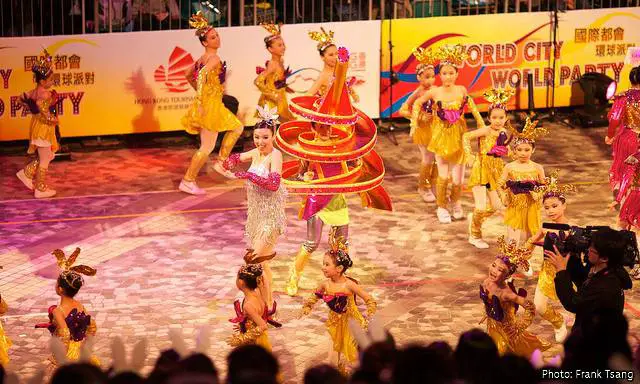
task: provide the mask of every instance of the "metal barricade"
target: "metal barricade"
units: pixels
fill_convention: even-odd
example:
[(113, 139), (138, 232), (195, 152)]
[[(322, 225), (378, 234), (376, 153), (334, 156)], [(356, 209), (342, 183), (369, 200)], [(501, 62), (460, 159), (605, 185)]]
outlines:
[(312, 23), (418, 17), (434, 17), (456, 15), (474, 15), (479, 14), (550, 11), (557, 7), (561, 11), (640, 6), (640, 0), (405, 0), (0, 0), (0, 36), (4, 37), (142, 31), (187, 29), (189, 16), (199, 10), (205, 11), (214, 26), (233, 26), (256, 25), (262, 22), (303, 23)]

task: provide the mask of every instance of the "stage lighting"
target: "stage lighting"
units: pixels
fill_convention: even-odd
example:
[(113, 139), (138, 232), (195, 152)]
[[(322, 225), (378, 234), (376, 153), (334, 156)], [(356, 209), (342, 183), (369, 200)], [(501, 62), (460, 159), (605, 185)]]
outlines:
[(609, 100), (615, 95), (617, 84), (614, 80), (602, 73), (589, 72), (582, 75), (578, 83), (584, 94), (584, 109), (577, 112), (577, 118), (581, 126), (585, 128), (590, 127), (607, 125), (607, 108), (609, 104)]

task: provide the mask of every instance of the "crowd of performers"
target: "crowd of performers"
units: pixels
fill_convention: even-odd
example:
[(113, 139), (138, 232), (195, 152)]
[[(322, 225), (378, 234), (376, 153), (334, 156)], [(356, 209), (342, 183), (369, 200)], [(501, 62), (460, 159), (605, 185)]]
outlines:
[[(326, 326), (332, 341), (331, 360), (345, 371), (357, 358), (356, 344), (348, 324), (351, 319), (364, 328), (376, 309), (376, 300), (345, 272), (353, 265), (348, 249), (349, 217), (346, 194), (359, 193), (365, 206), (391, 210), (391, 200), (381, 185), (384, 169), (380, 157), (374, 150), (376, 126), (370, 118), (351, 105), (359, 99), (346, 76), (350, 52), (334, 42), (333, 32), (322, 29), (310, 33), (325, 66), (307, 95), (288, 100), (286, 79), (289, 71), (284, 64), (285, 43), (279, 27), (268, 25), (264, 42), (271, 57), (264, 68), (259, 68), (254, 83), (261, 93), (253, 135), (255, 149), (242, 153), (230, 154), (244, 127), (222, 102), (226, 65), (217, 54), (221, 37), (200, 13), (189, 20), (205, 51), (186, 75), (197, 94), (182, 123), (188, 132), (200, 136), (200, 148), (195, 152), (178, 189), (196, 195), (205, 193), (196, 183), (197, 176), (213, 151), (219, 131), (225, 133), (214, 169), (227, 177), (246, 180), (248, 209), (245, 231), (248, 248), (235, 282), (245, 299), (235, 302), (235, 332), (228, 342), (233, 346), (254, 342), (270, 350), (268, 326), (278, 327), (270, 262), (276, 255), (275, 248), (286, 227), (285, 203), (289, 194), (304, 196), (299, 217), (307, 222), (307, 236), (291, 265), (285, 293), (296, 297), (300, 277), (310, 257), (319, 247), (325, 226), (329, 228), (329, 249), (322, 258), (322, 271), (325, 277), (302, 305), (301, 316), (310, 313), (316, 303), (322, 299), (330, 310)], [(468, 214), (469, 243), (476, 248), (490, 248), (483, 236), (483, 223), (496, 212), (502, 212), (507, 232), (498, 242), (499, 248), (479, 291), (486, 310), (487, 329), (501, 352), (528, 356), (535, 350), (545, 350), (551, 345), (526, 331), (537, 313), (554, 328), (556, 342), (561, 342), (567, 334), (565, 319), (559, 311), (554, 281), (557, 266), (551, 257), (543, 260), (533, 300), (514, 286), (512, 276), (518, 269), (531, 276), (530, 260), (535, 249), (549, 237), (563, 237), (563, 232), (542, 230), (542, 211), (553, 224), (571, 223), (565, 215), (568, 194), (576, 190), (573, 186), (559, 183), (557, 171), (547, 176), (542, 165), (532, 160), (538, 138), (548, 133), (528, 118), (522, 130), (514, 129), (508, 115), (508, 105), (515, 92), (510, 89), (491, 89), (483, 94), (488, 104), (488, 122), (482, 118), (464, 86), (455, 83), (466, 56), (461, 45), (426, 50), (419, 47), (413, 52), (419, 63), (416, 72), (419, 85), (399, 111), (411, 121), (410, 135), (422, 154), (417, 189), (423, 201), (436, 203), (436, 217), (442, 225), (465, 218), (461, 202), (466, 164), (471, 168), (467, 186), (473, 194), (474, 210)], [(613, 164), (609, 175), (622, 229), (640, 229), (640, 67), (634, 67), (630, 72), (631, 88), (616, 97), (610, 115), (610, 124), (606, 142), (613, 147)], [(55, 196), (45, 179), (49, 164), (58, 147), (55, 130), (58, 123), (56, 93), (51, 88), (51, 57), (46, 54), (33, 68), (37, 88), (23, 95), (23, 102), (32, 114), (29, 153), (37, 153), (37, 157), (16, 175), (39, 198)], [(74, 266), (80, 249), (67, 258), (61, 250), (53, 251), (61, 270), (55, 290), (61, 298), (59, 305), (49, 308), (49, 323), (41, 325), (61, 340), (66, 359), (78, 359), (83, 341), (97, 330), (94, 320), (74, 297), (83, 283), (82, 275), (93, 275), (97, 271), (87, 266)], [(6, 364), (11, 342), (5, 335), (0, 322), (0, 363)], [(468, 132), (464, 113), (471, 111), (478, 128)], [(364, 316), (355, 304), (359, 297), (367, 308)], [(241, 163), (250, 163), (248, 170), (236, 170)], [(0, 300), (0, 314), (6, 310), (6, 303)], [(284, 153), (295, 160), (284, 161)], [(517, 317), (518, 306), (525, 312)], [(442, 85), (433, 85), (438, 76)], [(632, 275), (640, 279), (637, 268)]]

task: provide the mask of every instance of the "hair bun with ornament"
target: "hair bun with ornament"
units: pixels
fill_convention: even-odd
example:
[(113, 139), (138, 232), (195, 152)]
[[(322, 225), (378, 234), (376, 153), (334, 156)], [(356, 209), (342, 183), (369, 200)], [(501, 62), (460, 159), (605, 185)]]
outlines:
[(420, 75), (425, 70), (429, 68), (435, 69), (435, 67), (438, 61), (438, 57), (437, 53), (431, 49), (425, 49), (421, 47), (417, 47), (413, 49), (413, 54), (416, 59), (419, 63), (416, 68), (416, 75)]
[(196, 36), (201, 37), (207, 34), (213, 27), (209, 23), (209, 21), (202, 11), (198, 11), (197, 13), (191, 16), (189, 20), (189, 24), (191, 28), (195, 28), (195, 32)]
[(43, 80), (48, 78), (53, 72), (52, 66), (52, 57), (45, 48), (43, 54), (33, 65), (31, 69), (35, 76), (37, 81)]
[(516, 147), (521, 144), (529, 144), (534, 145), (536, 140), (544, 135), (548, 134), (548, 129), (541, 127), (537, 127), (538, 120), (531, 121), (531, 120), (527, 115), (525, 125), (522, 131), (515, 134), (515, 138), (513, 141), (513, 146)]
[(343, 272), (354, 265), (348, 253), (348, 243), (344, 237), (345, 236), (337, 236), (337, 228), (333, 227), (331, 230), (329, 236), (329, 244), (331, 248), (329, 253), (335, 260), (337, 266), (343, 266)]
[(508, 87), (504, 88), (492, 88), (484, 92), (483, 96), (490, 104), (489, 110), (498, 109), (498, 108), (507, 111), (507, 106), (509, 101), (515, 94), (515, 89)]
[(264, 38), (265, 45), (266, 44), (267, 44), (271, 41), (277, 38), (281, 37), (281, 29), (279, 25), (276, 25), (272, 23), (261, 23), (260, 26), (261, 26), (266, 30), (268, 31), (270, 35)]
[(256, 107), (258, 114), (260, 120), (255, 125), (254, 129), (258, 129), (267, 128), (275, 129), (279, 123), (278, 118), (279, 118), (278, 111), (277, 107), (270, 108), (268, 104), (266, 104), (262, 107), (257, 105)]
[(444, 45), (439, 48), (436, 54), (440, 62), (440, 66), (445, 65), (450, 65), (456, 68), (460, 68), (468, 57), (463, 46), (459, 44), (455, 45)]
[(567, 201), (566, 200), (566, 194), (572, 192), (576, 192), (576, 187), (571, 184), (559, 184), (558, 181), (559, 170), (555, 169), (549, 176), (545, 178), (545, 184), (536, 187), (535, 190), (543, 193), (543, 200), (553, 197), (557, 197), (559, 199), (563, 202)]
[(72, 254), (68, 257), (66, 257), (64, 251), (57, 249), (51, 253), (56, 257), (58, 266), (61, 270), (60, 276), (71, 288), (78, 289), (85, 283), (81, 275), (90, 276), (94, 276), (98, 272), (94, 268), (84, 265), (73, 265), (76, 261), (81, 251), (81, 248), (76, 248)]
[(326, 48), (332, 45), (335, 45), (334, 32), (330, 30), (328, 32), (322, 27), (320, 27), (320, 32), (312, 31), (308, 32), (310, 38), (318, 43), (317, 46), (317, 50), (322, 54)]
[(504, 236), (500, 236), (498, 240), (498, 245), (500, 254), (496, 257), (504, 262), (508, 269), (508, 274), (509, 276), (516, 272), (518, 268), (525, 271), (529, 269), (529, 260), (531, 256), (532, 250), (518, 247), (514, 240), (507, 242)]

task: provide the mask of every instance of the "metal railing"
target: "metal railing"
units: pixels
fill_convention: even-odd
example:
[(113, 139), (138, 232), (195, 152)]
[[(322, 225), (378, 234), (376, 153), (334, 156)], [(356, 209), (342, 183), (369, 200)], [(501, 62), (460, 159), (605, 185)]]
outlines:
[(161, 30), (187, 29), (189, 16), (199, 10), (206, 10), (211, 23), (216, 26), (230, 26), (255, 25), (261, 22), (308, 23), (419, 17), (546, 11), (551, 11), (555, 6), (561, 10), (636, 7), (640, 6), (640, 0), (570, 0), (566, 1), (550, 0), (207, 0), (0, 0), (0, 37), (7, 37)]

